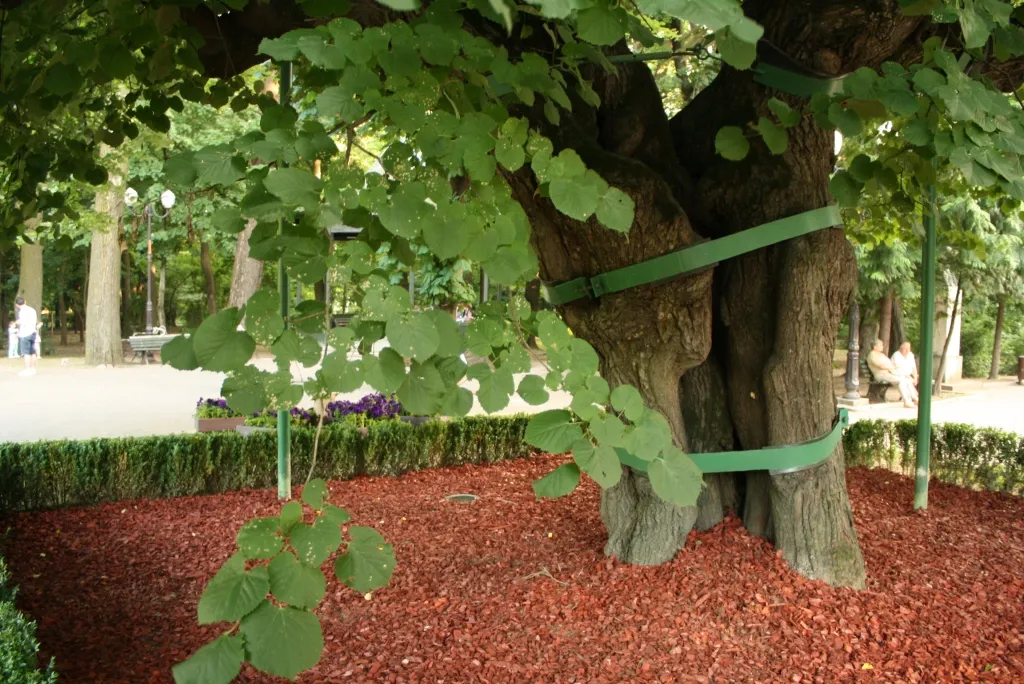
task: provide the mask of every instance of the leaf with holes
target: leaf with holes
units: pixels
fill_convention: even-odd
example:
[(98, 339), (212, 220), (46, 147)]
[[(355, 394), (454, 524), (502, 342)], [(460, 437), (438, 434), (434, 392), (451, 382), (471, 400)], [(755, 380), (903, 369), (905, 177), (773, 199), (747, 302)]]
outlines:
[(237, 552), (226, 562), (208, 584), (199, 600), (198, 609), (198, 620), (200, 624), (209, 624), (217, 622), (232, 622), (240, 619), (252, 611), (264, 600), (269, 589), (269, 581), (265, 567), (254, 568), (250, 571), (245, 571), (245, 556)]
[(267, 567), (270, 591), (276, 600), (301, 608), (312, 609), (318, 605), (325, 593), (326, 585), (324, 576), (318, 567), (300, 561), (291, 553), (286, 551), (276, 556)]
[(360, 593), (367, 593), (387, 585), (392, 576), (396, 562), (393, 547), (374, 529), (361, 526), (353, 526), (349, 528), (350, 541), (345, 552), (335, 560), (335, 573), (338, 579), (351, 588)]

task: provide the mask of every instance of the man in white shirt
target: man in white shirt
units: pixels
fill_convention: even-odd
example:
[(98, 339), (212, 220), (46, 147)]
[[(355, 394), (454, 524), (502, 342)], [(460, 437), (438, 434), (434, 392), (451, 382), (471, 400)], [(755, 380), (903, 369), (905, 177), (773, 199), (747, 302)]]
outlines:
[(880, 340), (876, 340), (873, 345), (873, 350), (867, 355), (867, 362), (870, 370), (875, 380), (881, 382), (886, 382), (898, 388), (906, 408), (913, 408), (919, 398), (916, 390), (914, 381), (910, 376), (897, 373), (895, 363), (883, 353), (884, 343)]
[(915, 386), (917, 386), (919, 379), (918, 372), (914, 355), (911, 350), (911, 345), (909, 341), (904, 341), (893, 355), (891, 359), (894, 366), (894, 374), (908, 377), (912, 379)]
[(25, 369), (18, 374), (22, 377), (36, 374), (36, 364), (35, 347), (38, 317), (35, 310), (26, 304), (23, 297), (17, 297), (15, 303), (17, 318), (20, 353), (24, 359)]

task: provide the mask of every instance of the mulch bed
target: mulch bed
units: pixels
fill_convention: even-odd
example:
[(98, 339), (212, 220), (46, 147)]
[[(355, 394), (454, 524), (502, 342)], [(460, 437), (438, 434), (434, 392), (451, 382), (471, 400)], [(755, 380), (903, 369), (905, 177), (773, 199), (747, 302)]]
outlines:
[[(332, 499), (344, 505), (359, 523), (375, 525), (395, 546), (399, 564), (392, 584), (367, 600), (332, 582), (321, 612), (327, 647), (318, 669), (299, 677), (300, 682), (659, 682), (1024, 681), (1024, 500), (932, 483), (929, 515), (912, 514), (913, 482), (884, 470), (848, 472), (849, 490), (869, 574), (868, 591), (837, 590), (792, 574), (770, 545), (747, 534), (735, 519), (692, 537), (673, 563), (653, 568), (628, 567), (602, 556), (604, 536), (598, 513), (598, 490), (591, 483), (566, 500), (536, 501), (529, 483), (562, 460), (548, 457), (497, 465), (413, 473), (398, 479), (370, 478), (332, 483)], [(206, 582), (232, 550), (236, 530), (248, 518), (277, 511), (274, 492), (251, 491), (214, 496), (131, 502), (14, 516), (7, 554), (20, 590), (18, 604), (37, 621), (44, 656), (55, 656), (62, 682), (170, 682), (170, 667), (218, 632), (195, 624), (196, 603)], [(449, 503), (442, 496), (468, 490), (482, 496), (473, 504)], [(246, 666), (241, 681), (272, 681)]]

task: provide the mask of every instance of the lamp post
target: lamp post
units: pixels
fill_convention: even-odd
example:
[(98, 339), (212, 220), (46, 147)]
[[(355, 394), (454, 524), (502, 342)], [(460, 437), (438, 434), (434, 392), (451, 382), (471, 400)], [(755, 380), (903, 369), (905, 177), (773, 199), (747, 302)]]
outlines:
[(848, 351), (845, 384), (847, 391), (843, 398), (849, 400), (860, 400), (859, 387), (859, 303), (855, 293), (850, 304), (848, 319), (849, 328), (848, 337)]
[[(154, 212), (152, 205), (147, 202), (141, 212), (146, 216), (147, 224), (147, 275), (146, 308), (146, 333), (151, 335), (153, 328), (152, 313), (153, 309), (152, 296), (153, 265), (152, 260), (152, 219)], [(165, 211), (158, 217), (164, 219), (168, 217), (171, 209), (175, 205), (176, 198), (172, 190), (165, 190), (160, 196), (160, 203)], [(124, 199), (126, 206), (133, 207), (137, 202), (139, 197), (137, 192), (129, 187), (125, 192)]]

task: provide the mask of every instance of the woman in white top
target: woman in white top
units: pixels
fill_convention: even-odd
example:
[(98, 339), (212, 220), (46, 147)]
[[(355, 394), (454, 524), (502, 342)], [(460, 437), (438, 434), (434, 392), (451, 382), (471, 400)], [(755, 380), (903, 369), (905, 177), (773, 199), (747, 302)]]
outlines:
[(899, 372), (894, 361), (885, 356), (883, 349), (884, 343), (880, 340), (876, 340), (873, 345), (873, 350), (867, 355), (867, 362), (872, 374), (876, 381), (891, 383), (898, 388), (906, 408), (914, 408), (919, 398), (915, 386), (916, 382), (910, 375)]

